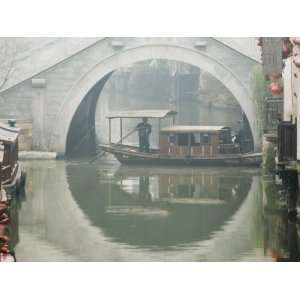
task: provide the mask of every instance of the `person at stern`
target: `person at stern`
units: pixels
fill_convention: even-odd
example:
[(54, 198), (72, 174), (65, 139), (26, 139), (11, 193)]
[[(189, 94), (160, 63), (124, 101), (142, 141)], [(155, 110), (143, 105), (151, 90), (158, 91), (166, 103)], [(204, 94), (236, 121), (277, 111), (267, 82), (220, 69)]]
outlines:
[(137, 125), (136, 129), (138, 130), (139, 142), (139, 147), (141, 152), (144, 152), (149, 153), (149, 138), (152, 130), (152, 126), (148, 123), (148, 118), (144, 117), (143, 119), (142, 117), (142, 122)]

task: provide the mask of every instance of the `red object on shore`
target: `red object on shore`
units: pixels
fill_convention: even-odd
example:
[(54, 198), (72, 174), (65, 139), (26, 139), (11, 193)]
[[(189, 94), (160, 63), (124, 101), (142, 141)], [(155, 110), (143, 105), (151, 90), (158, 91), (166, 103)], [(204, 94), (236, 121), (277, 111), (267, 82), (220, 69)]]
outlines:
[[(7, 224), (9, 223), (9, 219), (8, 215), (7, 215), (5, 210), (3, 209), (1, 213), (0, 211), (0, 224)], [(2, 207), (5, 208), (5, 206)]]
[(291, 54), (292, 53), (292, 49), (291, 45), (290, 45), (286, 43), (283, 44), (282, 53), (282, 58), (284, 59), (288, 58)]
[(0, 249), (0, 253), (9, 254), (10, 252), (9, 248), (7, 244), (3, 245)]
[(5, 212), (7, 211), (8, 207), (6, 203), (7, 202), (0, 202), (0, 215)]
[[(11, 254), (8, 243), (10, 239), (9, 238), (9, 234), (7, 225), (9, 224), (8, 205), (6, 201), (0, 201), (0, 262), (14, 262), (15, 260), (14, 256)], [(1, 189), (0, 192), (2, 193)], [(3, 200), (3, 196), (2, 199), (0, 200)]]
[(0, 224), (8, 225), (9, 223), (9, 219), (7, 216), (6, 218), (0, 219)]
[(5, 212), (1, 214), (0, 215), (0, 220), (8, 218), (8, 216)]
[(0, 253), (0, 262), (15, 262), (15, 261), (14, 257), (10, 254), (4, 254)]
[(0, 235), (5, 235), (7, 232), (7, 226), (5, 225), (0, 224)]
[(274, 94), (281, 94), (283, 92), (283, 88), (280, 84), (276, 82), (272, 82), (271, 84), (270, 82), (269, 88), (271, 93)]
[(9, 239), (8, 234), (7, 225), (1, 224), (0, 225), (0, 247), (1, 245), (1, 244), (6, 243), (8, 243)]

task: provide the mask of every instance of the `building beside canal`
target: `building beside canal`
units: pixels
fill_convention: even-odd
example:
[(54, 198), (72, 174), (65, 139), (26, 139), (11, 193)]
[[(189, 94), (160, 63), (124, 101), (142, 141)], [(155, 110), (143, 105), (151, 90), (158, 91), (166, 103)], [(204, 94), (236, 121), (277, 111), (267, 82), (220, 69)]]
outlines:
[(279, 172), (284, 179), (290, 179), (294, 177), (299, 177), (300, 169), (300, 106), (298, 102), (300, 98), (300, 38), (277, 38), (259, 38), (259, 44), (262, 48), (262, 57), (265, 77), (267, 85), (266, 107), (265, 142), (273, 144), (276, 149), (276, 165)]

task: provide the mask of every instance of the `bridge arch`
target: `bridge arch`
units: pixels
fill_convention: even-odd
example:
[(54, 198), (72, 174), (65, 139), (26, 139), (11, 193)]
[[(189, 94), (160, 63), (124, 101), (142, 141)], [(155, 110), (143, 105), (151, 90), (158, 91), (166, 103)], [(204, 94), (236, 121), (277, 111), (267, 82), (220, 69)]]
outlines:
[(51, 149), (61, 153), (65, 153), (68, 134), (72, 120), (81, 103), (87, 94), (104, 78), (108, 76), (114, 71), (122, 67), (126, 67), (137, 62), (153, 59), (164, 59), (177, 61), (189, 64), (200, 68), (209, 73), (223, 84), (235, 97), (248, 119), (253, 137), (255, 149), (259, 148), (259, 136), (256, 124), (256, 120), (255, 105), (251, 98), (250, 92), (246, 86), (230, 68), (218, 60), (211, 56), (207, 52), (176, 45), (164, 44), (153, 44), (149, 45), (143, 45), (128, 49), (120, 50), (108, 56), (97, 63), (76, 82), (75, 82), (61, 105), (57, 121), (52, 130), (50, 145)]

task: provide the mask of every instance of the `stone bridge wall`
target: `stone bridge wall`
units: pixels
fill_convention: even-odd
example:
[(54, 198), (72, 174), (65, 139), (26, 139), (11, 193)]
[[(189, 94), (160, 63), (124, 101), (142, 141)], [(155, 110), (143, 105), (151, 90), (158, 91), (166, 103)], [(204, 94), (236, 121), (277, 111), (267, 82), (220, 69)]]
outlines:
[(210, 73), (225, 85), (236, 98), (247, 115), (254, 138), (256, 149), (260, 144), (259, 136), (256, 127), (256, 117), (255, 106), (252, 101), (250, 87), (252, 70), (258, 62), (248, 57), (213, 38), (104, 38), (49, 68), (31, 78), (25, 80), (20, 83), (9, 88), (0, 94), (1, 111), (0, 118), (6, 119), (11, 118), (32, 122), (32, 149), (38, 150), (55, 151), (65, 153), (68, 133), (74, 116), (81, 103), (90, 90), (94, 87), (107, 75), (120, 67), (124, 67), (136, 62), (148, 59), (168, 59), (177, 60), (197, 66)]

